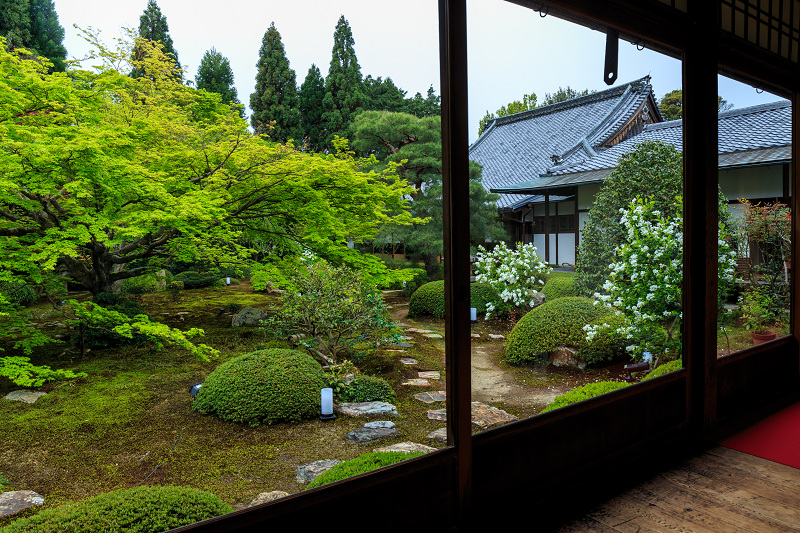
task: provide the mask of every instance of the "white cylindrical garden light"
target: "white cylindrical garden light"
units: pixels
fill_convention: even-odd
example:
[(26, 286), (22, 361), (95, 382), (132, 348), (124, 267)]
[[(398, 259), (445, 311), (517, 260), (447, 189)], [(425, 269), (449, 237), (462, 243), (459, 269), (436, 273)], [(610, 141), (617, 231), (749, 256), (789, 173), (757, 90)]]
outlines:
[(331, 420), (337, 418), (333, 412), (333, 392), (332, 388), (322, 388), (321, 391), (321, 405), (320, 420)]
[(471, 307), (470, 310), (470, 320), (472, 323), (476, 323), (477, 321), (477, 309), (473, 307)]

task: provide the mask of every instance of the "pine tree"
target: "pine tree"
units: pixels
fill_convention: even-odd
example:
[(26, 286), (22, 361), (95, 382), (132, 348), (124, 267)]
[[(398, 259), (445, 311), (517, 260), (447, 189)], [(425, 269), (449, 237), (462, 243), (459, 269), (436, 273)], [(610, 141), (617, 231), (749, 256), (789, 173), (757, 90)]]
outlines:
[(29, 47), (40, 55), (49, 59), (53, 64), (53, 71), (64, 71), (66, 67), (65, 60), (67, 52), (63, 44), (65, 29), (60, 25), (53, 0), (30, 0), (29, 9), (31, 39)]
[(362, 107), (365, 110), (369, 110), (399, 112), (405, 111), (405, 98), (406, 92), (396, 86), (391, 78), (387, 77), (384, 81), (381, 77), (373, 78), (370, 74), (364, 79), (363, 86), (363, 90), (365, 99)]
[(6, 39), (6, 44), (9, 50), (20, 48), (28, 47), (31, 40), (31, 26), (28, 0), (0, 0), (0, 35)]
[(308, 149), (315, 151), (321, 150), (325, 142), (322, 127), (322, 104), (325, 94), (325, 82), (318, 67), (312, 64), (304, 81), (300, 88), (298, 101), (301, 120), (301, 127), (304, 137), (304, 143)]
[(281, 39), (280, 35), (273, 22), (265, 33), (259, 53), (257, 68), (255, 91), (250, 97), (250, 106), (252, 110), (251, 123), (256, 132), (267, 133), (272, 139), (284, 142), (290, 139), (300, 139), (300, 113), (298, 109), (298, 98), (295, 71), (290, 68)]
[(222, 55), (212, 47), (211, 50), (206, 51), (200, 63), (195, 79), (195, 88), (219, 94), (222, 96), (223, 101), (232, 103), (239, 104), (237, 91), (234, 85), (234, 76), (228, 59)]
[(362, 89), (362, 79), (354, 48), (354, 41), (349, 24), (342, 14), (337, 24), (334, 34), (334, 42), (331, 61), (325, 88), (326, 92), (323, 102), (323, 124), (328, 144), (334, 135), (347, 136), (347, 131), (355, 115), (360, 111), (364, 101)]
[[(172, 39), (169, 34), (169, 30), (166, 18), (162, 13), (155, 0), (148, 0), (148, 4), (140, 18), (139, 35), (141, 38), (160, 42), (165, 53), (171, 54), (175, 61), (177, 75), (182, 79), (183, 75), (180, 69), (180, 65), (177, 52), (174, 48)], [(134, 47), (134, 59), (139, 60), (143, 59), (141, 49)], [(135, 67), (130, 76), (137, 77), (141, 76), (143, 72), (139, 67)]]

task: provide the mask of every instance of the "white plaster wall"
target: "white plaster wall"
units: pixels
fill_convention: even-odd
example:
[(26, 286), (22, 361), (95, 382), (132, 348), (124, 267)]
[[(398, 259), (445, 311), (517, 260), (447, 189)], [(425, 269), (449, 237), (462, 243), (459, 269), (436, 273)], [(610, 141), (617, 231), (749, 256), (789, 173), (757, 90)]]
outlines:
[(575, 264), (575, 259), (576, 255), (574, 234), (571, 233), (567, 234), (558, 234), (558, 242), (559, 246), (558, 251), (558, 258), (557, 265), (566, 262), (571, 264)]

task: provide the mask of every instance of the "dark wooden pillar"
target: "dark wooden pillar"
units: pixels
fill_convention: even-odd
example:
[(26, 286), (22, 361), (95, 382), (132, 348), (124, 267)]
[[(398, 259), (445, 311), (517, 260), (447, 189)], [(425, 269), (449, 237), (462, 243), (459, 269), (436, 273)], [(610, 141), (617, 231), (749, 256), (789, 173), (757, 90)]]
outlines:
[(550, 215), (549, 208), (549, 192), (545, 192), (545, 198), (544, 207), (545, 211), (544, 224), (545, 251), (545, 261), (548, 263), (552, 263), (550, 256), (550, 246), (549, 235), (550, 237), (549, 226)]
[(800, 229), (800, 223), (797, 218), (800, 213), (800, 198), (796, 192), (800, 186), (800, 171), (798, 167), (798, 159), (800, 155), (798, 144), (797, 128), (800, 127), (800, 87), (795, 86), (791, 97), (792, 105), (792, 124), (791, 128), (792, 134), (791, 162), (789, 166), (790, 176), (790, 204), (792, 214), (791, 229), (791, 263), (792, 267), (790, 281), (790, 296), (791, 324), (794, 354), (799, 358), (798, 349), (800, 342), (800, 313), (798, 309), (800, 302), (800, 285), (797, 281), (797, 274), (800, 270), (800, 257), (798, 233)]
[(715, 2), (691, 2), (689, 14), (693, 22), (683, 63), (684, 211), (684, 280), (683, 291), (684, 313), (684, 360), (689, 379), (687, 404), (690, 428), (699, 435), (714, 425), (716, 418), (717, 378), (716, 343), (717, 299), (718, 167), (717, 66), (715, 38), (719, 31)]
[(440, 69), (441, 77), (442, 169), (444, 224), (445, 284), (446, 311), (445, 316), (445, 330), (448, 444), (455, 447), (457, 465), (453, 491), (457, 496), (455, 514), (460, 531), (466, 530), (469, 523), (468, 513), (471, 506), (471, 470), (472, 452), (471, 429), (471, 382), (469, 314), (470, 300), (469, 275), (469, 212), (467, 85), (467, 35), (466, 0), (439, 0)]

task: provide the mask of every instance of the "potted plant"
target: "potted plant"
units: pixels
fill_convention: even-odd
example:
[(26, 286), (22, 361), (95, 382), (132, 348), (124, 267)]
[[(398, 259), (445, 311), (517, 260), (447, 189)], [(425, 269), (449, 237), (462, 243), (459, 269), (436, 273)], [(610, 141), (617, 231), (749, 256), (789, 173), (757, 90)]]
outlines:
[(746, 329), (750, 330), (754, 345), (756, 345), (772, 340), (776, 337), (776, 333), (768, 328), (774, 323), (777, 318), (777, 311), (774, 306), (774, 302), (760, 289), (757, 287), (746, 292), (740, 298), (740, 309), (742, 313), (743, 324)]

